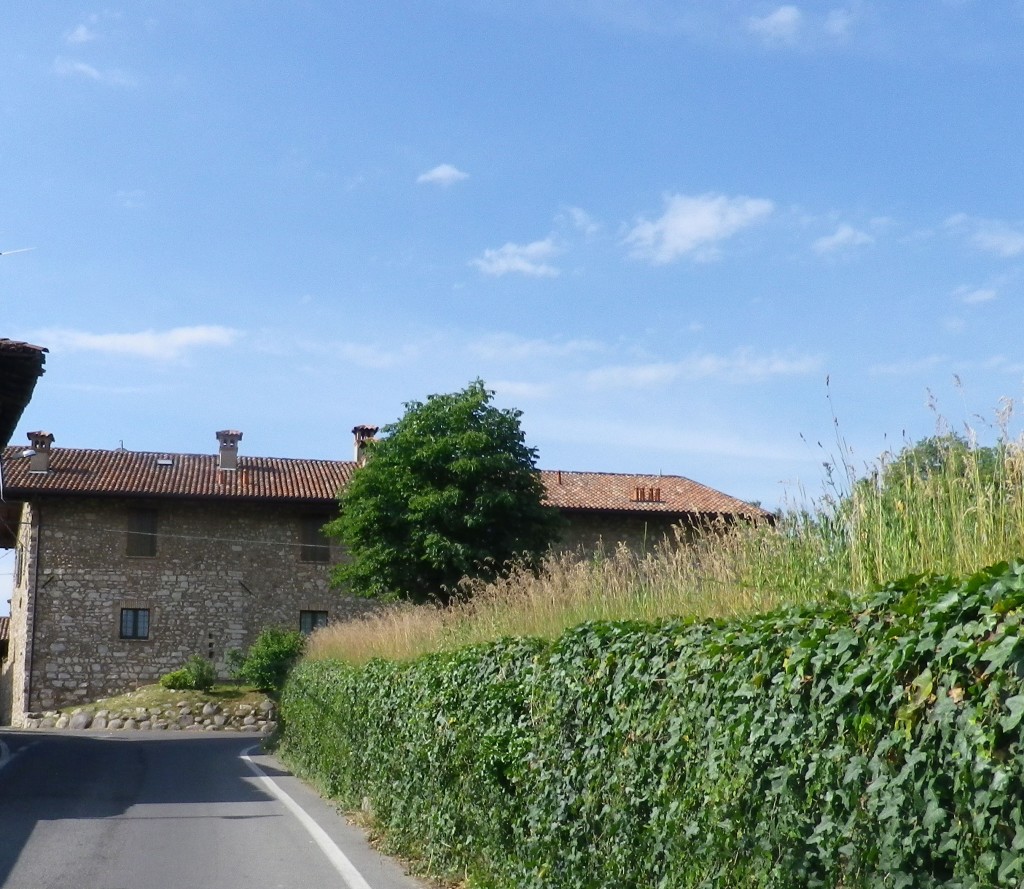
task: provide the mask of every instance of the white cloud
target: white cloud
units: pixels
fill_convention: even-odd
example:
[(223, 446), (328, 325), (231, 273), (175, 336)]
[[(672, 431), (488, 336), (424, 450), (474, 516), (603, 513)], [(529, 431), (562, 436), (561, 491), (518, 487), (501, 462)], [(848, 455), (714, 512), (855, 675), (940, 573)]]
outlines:
[(467, 179), (470, 175), (449, 164), (442, 164), (417, 177), (416, 184), (433, 184), (447, 187), (459, 181)]
[(970, 231), (970, 240), (978, 248), (986, 252), (993, 253), (1006, 258), (1010, 258), (1024, 254), (1024, 230), (999, 220), (978, 219), (970, 217), (965, 214), (957, 214), (948, 218), (944, 223), (947, 228)]
[(971, 305), (979, 304), (995, 300), (998, 295), (997, 290), (990, 288), (972, 288), (967, 286), (958, 288), (954, 292), (954, 297), (964, 304)]
[(513, 334), (502, 333), (484, 337), (470, 344), (468, 350), (471, 354), (480, 359), (506, 362), (511, 361), (533, 361), (590, 353), (603, 350), (601, 344), (591, 340), (570, 340), (562, 342), (549, 340), (521, 338)]
[(874, 238), (866, 233), (847, 224), (841, 224), (832, 235), (824, 236), (816, 240), (813, 244), (813, 249), (820, 254), (828, 253), (845, 248), (874, 243)]
[(972, 241), (983, 251), (995, 253), (1003, 257), (1014, 257), (1024, 253), (1024, 232), (999, 224), (989, 224), (975, 232)]
[(555, 277), (560, 274), (559, 270), (545, 261), (561, 252), (550, 237), (524, 245), (515, 244), (510, 242), (497, 249), (486, 249), (482, 257), (472, 260), (471, 264), (487, 275), (498, 277), (512, 273), (518, 273), (533, 277)]
[(732, 198), (716, 194), (693, 196), (674, 194), (665, 197), (666, 208), (662, 216), (654, 220), (641, 219), (626, 235), (625, 243), (632, 247), (631, 255), (658, 264), (666, 264), (688, 254), (700, 260), (714, 259), (718, 256), (717, 243), (771, 214), (775, 207), (770, 200), (740, 196)]
[(1017, 375), (1024, 373), (1024, 364), (1017, 360), (1013, 360), (1008, 358), (1003, 354), (993, 356), (984, 362), (984, 367), (999, 373), (1011, 373)]
[(549, 398), (553, 393), (553, 388), (550, 384), (538, 383), (531, 383), (519, 381), (508, 381), (502, 380), (494, 382), (491, 388), (503, 398), (525, 399), (536, 400)]
[(51, 351), (88, 351), (119, 355), (126, 355), (155, 360), (174, 360), (182, 357), (187, 351), (195, 348), (212, 346), (229, 347), (242, 335), (238, 330), (220, 326), (177, 327), (166, 331), (144, 331), (136, 333), (116, 333), (98, 334), (65, 329), (52, 329), (40, 331), (38, 335), (41, 342), (46, 342)]
[(588, 237), (592, 236), (600, 230), (600, 225), (585, 211), (578, 207), (569, 206), (565, 208), (565, 213), (571, 225)]
[(390, 369), (413, 361), (420, 357), (421, 350), (414, 345), (408, 344), (400, 348), (392, 346), (388, 347), (360, 343), (344, 342), (331, 349), (351, 363), (361, 367), (379, 370)]
[(586, 381), (591, 387), (626, 388), (648, 388), (673, 382), (678, 379), (690, 380), (715, 379), (733, 383), (754, 383), (781, 376), (799, 376), (819, 371), (823, 362), (819, 356), (786, 356), (774, 353), (759, 356), (748, 349), (739, 349), (727, 355), (699, 353), (678, 362), (654, 362), (645, 364), (611, 366), (597, 369), (586, 375)]
[(930, 372), (947, 360), (942, 356), (933, 354), (919, 359), (910, 359), (896, 362), (872, 365), (868, 370), (871, 375), (880, 376), (912, 376)]
[(53, 67), (54, 74), (64, 77), (83, 78), (94, 82), (117, 86), (135, 86), (135, 80), (129, 74), (116, 70), (102, 71), (81, 61), (61, 56), (55, 59)]
[(67, 43), (74, 45), (78, 45), (90, 42), (97, 38), (97, 34), (85, 24), (80, 24), (66, 36)]
[(798, 7), (791, 5), (785, 5), (779, 7), (771, 13), (762, 17), (750, 17), (747, 21), (748, 30), (762, 38), (766, 43), (793, 43), (799, 35), (803, 21), (803, 15)]
[(805, 375), (820, 370), (822, 362), (820, 356), (807, 356), (789, 357), (776, 353), (758, 355), (745, 348), (724, 356), (709, 354), (694, 356), (685, 363), (685, 375), (691, 379), (713, 377), (735, 382), (758, 382), (772, 377)]
[(586, 382), (593, 388), (648, 388), (672, 382), (680, 376), (681, 367), (678, 363), (663, 362), (629, 366), (625, 365), (610, 366), (593, 370), (586, 375)]

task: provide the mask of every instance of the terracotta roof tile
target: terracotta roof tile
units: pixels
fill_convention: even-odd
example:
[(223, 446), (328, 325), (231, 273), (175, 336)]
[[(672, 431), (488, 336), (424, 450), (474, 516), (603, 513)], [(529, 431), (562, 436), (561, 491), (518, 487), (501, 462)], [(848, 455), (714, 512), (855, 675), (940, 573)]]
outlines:
[[(347, 482), (358, 465), (353, 461), (239, 457), (237, 471), (219, 470), (217, 455), (171, 454), (144, 452), (53, 448), (48, 473), (29, 473), (29, 460), (21, 456), (21, 448), (9, 447), (3, 451), (5, 495), (10, 500), (26, 499), (36, 495), (128, 496), (334, 502), (337, 493)], [(657, 513), (669, 515), (700, 514), (767, 515), (757, 507), (681, 476), (641, 475), (541, 470), (548, 503), (566, 511), (582, 510)]]
[(29, 460), (21, 457), (21, 448), (6, 448), (4, 454), (4, 476), (7, 499), (22, 499), (32, 495), (61, 495), (136, 496), (276, 500), (309, 500), (332, 501), (351, 475), (356, 463), (341, 461), (248, 457), (238, 457), (238, 470), (219, 470), (218, 455), (169, 454), (165, 453), (76, 449), (53, 447), (48, 473), (29, 473)]
[(644, 512), (679, 514), (739, 514), (753, 517), (768, 515), (758, 507), (681, 476), (620, 474), (587, 472), (542, 471), (541, 475), (545, 486), (548, 502), (563, 509)]

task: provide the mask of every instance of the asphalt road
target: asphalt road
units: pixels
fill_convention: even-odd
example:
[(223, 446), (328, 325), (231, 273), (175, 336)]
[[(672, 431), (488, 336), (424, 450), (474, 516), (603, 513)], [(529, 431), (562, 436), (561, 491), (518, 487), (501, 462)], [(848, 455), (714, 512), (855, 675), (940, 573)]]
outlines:
[(70, 885), (95, 889), (284, 889), (334, 887), (353, 889), (423, 889), (397, 863), (375, 852), (361, 834), (272, 757), (262, 755), (253, 736), (141, 733), (0, 732), (0, 886), (16, 889), (67, 889)]

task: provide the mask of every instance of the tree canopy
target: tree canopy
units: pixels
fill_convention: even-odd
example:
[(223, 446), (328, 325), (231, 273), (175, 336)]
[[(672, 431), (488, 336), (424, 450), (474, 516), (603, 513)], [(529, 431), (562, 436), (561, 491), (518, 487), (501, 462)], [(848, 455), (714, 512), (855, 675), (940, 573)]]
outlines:
[(879, 484), (883, 493), (899, 496), (913, 486), (943, 478), (948, 480), (965, 479), (980, 487), (997, 487), (1003, 482), (1005, 453), (1005, 447), (1001, 442), (995, 446), (981, 446), (974, 444), (964, 436), (954, 432), (948, 432), (922, 439), (906, 446), (883, 463)]
[(343, 542), (351, 558), (335, 570), (334, 581), (361, 597), (445, 602), (454, 596), (463, 577), (490, 579), (516, 561), (534, 562), (552, 545), (562, 522), (556, 510), (543, 504), (543, 485), (535, 468), (536, 450), (526, 446), (518, 410), (500, 409), (491, 404), (494, 394), (478, 379), (459, 392), (429, 396), (425, 402), (406, 402), (403, 418), (382, 428), (383, 438), (368, 443), (368, 457), (339, 496), (340, 516), (324, 527), (325, 532)]

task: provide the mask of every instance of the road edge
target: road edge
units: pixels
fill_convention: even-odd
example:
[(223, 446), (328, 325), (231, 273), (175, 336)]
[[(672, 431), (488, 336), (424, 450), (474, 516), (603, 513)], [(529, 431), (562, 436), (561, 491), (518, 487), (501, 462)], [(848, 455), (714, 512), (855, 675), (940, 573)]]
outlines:
[(282, 802), (292, 815), (297, 819), (328, 859), (349, 889), (373, 889), (355, 866), (317, 822), (285, 791), (251, 759), (250, 753), (259, 749), (259, 745), (253, 745), (242, 752), (241, 757), (266, 790)]

